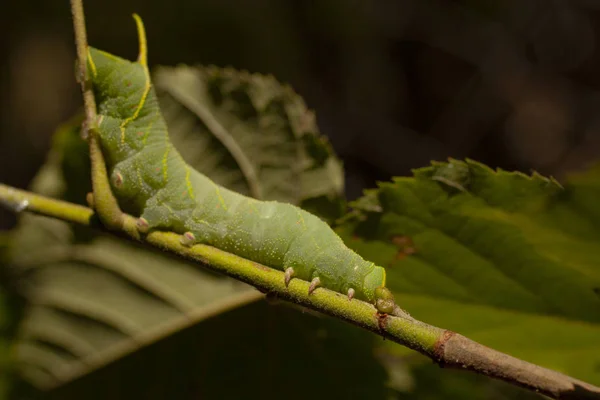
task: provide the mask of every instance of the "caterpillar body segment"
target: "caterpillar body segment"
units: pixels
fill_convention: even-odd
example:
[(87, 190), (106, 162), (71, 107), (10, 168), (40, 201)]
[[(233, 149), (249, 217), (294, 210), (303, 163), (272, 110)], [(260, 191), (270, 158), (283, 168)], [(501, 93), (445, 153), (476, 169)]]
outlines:
[(143, 232), (155, 229), (177, 232), (182, 235), (181, 243), (189, 247), (195, 243), (204, 243), (285, 272), (286, 285), (295, 278), (311, 282), (309, 294), (320, 286), (347, 295), (349, 299), (357, 298), (378, 304), (377, 289), (385, 286), (385, 269), (365, 260), (346, 246), (338, 235), (321, 219), (293, 205), (272, 201), (260, 201), (237, 193), (220, 186), (188, 165), (170, 142), (166, 124), (161, 114), (146, 62), (145, 38), (139, 17), (136, 17), (141, 47), (139, 61), (132, 62), (97, 49), (89, 48), (88, 65), (98, 107), (98, 134), (107, 165), (113, 192), (123, 211), (138, 217), (138, 229)]

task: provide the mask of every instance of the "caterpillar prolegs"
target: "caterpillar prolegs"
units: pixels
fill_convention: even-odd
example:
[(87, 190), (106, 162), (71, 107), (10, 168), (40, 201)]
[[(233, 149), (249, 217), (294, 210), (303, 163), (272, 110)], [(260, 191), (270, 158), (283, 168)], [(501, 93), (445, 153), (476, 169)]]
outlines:
[(271, 201), (259, 201), (234, 192), (220, 186), (188, 165), (170, 142), (166, 124), (161, 114), (147, 66), (145, 32), (140, 18), (135, 15), (140, 43), (140, 54), (136, 63), (93, 48), (88, 51), (88, 65), (98, 107), (97, 131), (110, 176), (112, 190), (123, 210), (138, 217), (138, 229), (143, 232), (153, 229), (172, 231), (181, 234), (184, 246), (203, 243), (285, 272), (286, 286), (294, 278), (311, 281), (309, 294), (320, 286), (345, 294), (350, 300), (354, 297), (374, 303), (380, 313), (391, 313), (395, 306), (392, 295), (385, 287), (385, 269), (365, 260), (344, 245), (340, 237), (321, 219), (293, 205)]

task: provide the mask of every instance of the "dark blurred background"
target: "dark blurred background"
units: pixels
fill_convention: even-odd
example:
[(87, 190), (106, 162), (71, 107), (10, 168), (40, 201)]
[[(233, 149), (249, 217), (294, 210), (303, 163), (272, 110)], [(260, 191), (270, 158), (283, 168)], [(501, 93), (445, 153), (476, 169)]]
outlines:
[[(213, 64), (270, 74), (292, 85), (316, 111), (321, 131), (328, 136), (345, 165), (348, 199), (357, 198), (363, 189), (396, 175), (404, 175), (434, 159), (470, 157), (494, 167), (538, 172), (562, 179), (567, 173), (585, 168), (600, 155), (600, 55), (596, 45), (600, 32), (600, 1), (590, 0), (376, 0), (172, 0), (168, 2), (152, 0), (87, 1), (85, 5), (90, 44), (133, 60), (137, 55), (137, 39), (131, 12), (140, 13), (148, 31), (150, 65)], [(0, 182), (25, 188), (45, 158), (55, 127), (78, 110), (81, 100), (74, 78), (74, 48), (68, 0), (9, 0), (0, 7)], [(0, 209), (0, 228), (9, 228), (15, 222), (12, 214)]]

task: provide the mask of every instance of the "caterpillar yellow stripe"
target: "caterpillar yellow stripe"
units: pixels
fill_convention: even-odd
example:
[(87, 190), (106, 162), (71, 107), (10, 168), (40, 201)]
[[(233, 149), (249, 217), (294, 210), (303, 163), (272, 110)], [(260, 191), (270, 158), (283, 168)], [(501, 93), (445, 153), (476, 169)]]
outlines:
[(167, 130), (148, 71), (145, 32), (140, 18), (135, 15), (140, 43), (140, 55), (135, 63), (93, 48), (89, 48), (88, 63), (98, 108), (98, 133), (110, 176), (112, 189), (122, 209), (139, 218), (138, 227), (143, 232), (153, 229), (172, 231), (182, 235), (182, 244), (204, 243), (285, 272), (286, 285), (293, 279), (301, 279), (311, 282), (309, 294), (320, 286), (347, 295), (349, 299), (358, 298), (375, 304), (379, 313), (391, 313), (395, 305), (391, 293), (385, 287), (386, 270), (362, 258), (346, 246), (338, 235), (321, 219), (293, 205), (272, 201), (261, 201), (236, 193), (218, 185), (188, 165), (169, 141)]

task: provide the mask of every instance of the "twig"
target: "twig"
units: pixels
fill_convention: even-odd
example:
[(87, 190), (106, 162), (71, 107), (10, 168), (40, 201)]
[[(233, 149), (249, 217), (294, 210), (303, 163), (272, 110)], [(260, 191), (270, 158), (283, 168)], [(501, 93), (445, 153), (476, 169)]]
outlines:
[[(154, 246), (203, 263), (212, 269), (250, 284), (262, 291), (347, 321), (404, 345), (429, 357), (443, 366), (465, 369), (508, 382), (557, 399), (600, 398), (600, 388), (567, 376), (515, 358), (488, 348), (456, 333), (431, 326), (413, 319), (394, 316), (381, 316), (371, 304), (357, 300), (348, 301), (346, 296), (321, 288), (308, 295), (308, 282), (295, 279), (286, 288), (283, 272), (256, 263), (206, 245), (183, 246), (179, 235), (169, 232), (152, 231), (143, 240)], [(95, 132), (96, 116), (96, 105), (87, 69), (87, 54), (88, 50), (82, 0), (71, 0), (79, 65), (79, 77), (83, 93), (92, 167), (93, 200), (97, 215), (107, 229), (126, 232), (131, 238), (142, 240), (135, 228), (135, 218), (123, 213), (112, 193), (101, 148)], [(17, 210), (24, 203), (31, 211), (90, 226), (93, 216), (92, 210), (73, 205), (70, 212), (69, 203), (45, 198), (0, 185), (0, 200), (13, 204)]]
[(89, 208), (71, 203), (50, 198), (8, 186), (0, 183), (0, 203), (4, 204), (6, 207), (15, 212), (27, 211), (87, 226), (93, 226), (94, 211)]
[(115, 230), (124, 230), (135, 238), (138, 232), (134, 229), (124, 229), (123, 220), (123, 214), (118, 205), (117, 201), (113, 195), (110, 186), (104, 158), (96, 132), (97, 115), (96, 110), (96, 104), (87, 65), (88, 47), (83, 6), (83, 0), (71, 0), (71, 4), (78, 61), (78, 79), (81, 85), (85, 110), (84, 135), (89, 140), (89, 144), (94, 207), (100, 220), (107, 228)]
[(78, 66), (78, 73), (77, 78), (82, 88), (86, 120), (89, 123), (96, 120), (96, 105), (92, 87), (89, 83), (90, 81), (87, 69), (87, 62), (88, 46), (85, 21), (82, 0), (71, 0), (71, 7), (74, 27)]
[[(557, 372), (518, 359), (489, 348), (453, 332), (435, 327), (413, 319), (393, 316), (381, 317), (371, 304), (356, 299), (349, 301), (345, 295), (321, 288), (308, 295), (309, 283), (295, 278), (286, 288), (283, 272), (242, 258), (207, 245), (182, 246), (181, 236), (170, 232), (153, 231), (144, 239), (147, 243), (186, 258), (198, 261), (214, 271), (220, 272), (254, 286), (261, 291), (323, 313), (339, 318), (403, 345), (429, 357), (441, 366), (472, 371), (558, 399), (600, 399), (600, 388)], [(40, 196), (0, 184), (0, 202), (13, 205), (13, 210), (25, 202), (30, 205), (26, 209), (37, 213), (88, 226), (94, 226), (93, 211), (84, 207)], [(134, 218), (125, 215), (125, 220)]]

